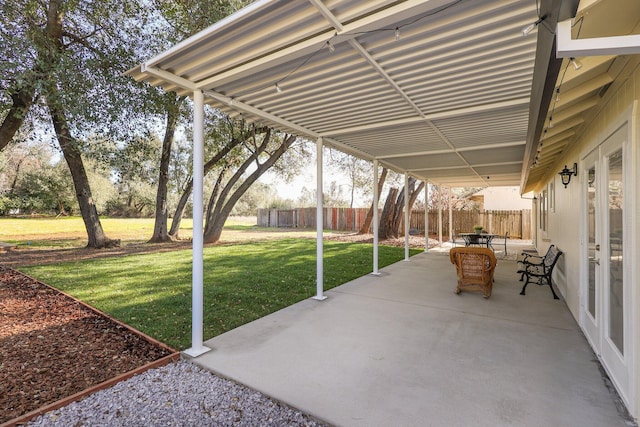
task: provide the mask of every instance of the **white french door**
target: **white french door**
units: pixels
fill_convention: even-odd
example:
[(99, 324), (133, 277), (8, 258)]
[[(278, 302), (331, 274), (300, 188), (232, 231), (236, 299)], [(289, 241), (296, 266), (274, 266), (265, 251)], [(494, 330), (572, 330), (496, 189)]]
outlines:
[(629, 169), (625, 164), (628, 151), (628, 127), (627, 123), (612, 133), (599, 147), (587, 155), (582, 161), (583, 176), (582, 180), (584, 213), (583, 228), (583, 277), (581, 287), (581, 324), (586, 335), (625, 402), (629, 404), (631, 362), (629, 354), (631, 350), (630, 339), (630, 281), (623, 264), (630, 261), (624, 257), (626, 244), (625, 236), (630, 228), (623, 212), (628, 204)]
[(587, 218), (583, 223), (583, 234), (584, 238), (583, 245), (586, 249), (582, 252), (587, 256), (584, 261), (586, 276), (582, 281), (581, 293), (582, 297), (581, 306), (581, 323), (587, 337), (596, 351), (600, 348), (600, 325), (601, 321), (600, 302), (600, 268), (599, 251), (600, 247), (599, 236), (599, 224), (597, 220), (599, 216), (597, 199), (598, 193), (597, 179), (599, 174), (598, 149), (586, 156), (582, 163), (585, 179), (582, 180), (583, 192), (583, 208)]

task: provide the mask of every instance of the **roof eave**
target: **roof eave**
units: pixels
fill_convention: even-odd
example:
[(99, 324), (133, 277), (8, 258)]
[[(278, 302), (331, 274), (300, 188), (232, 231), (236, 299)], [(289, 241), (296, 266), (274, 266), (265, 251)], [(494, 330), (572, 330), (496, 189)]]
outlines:
[[(521, 177), (520, 190), (522, 194), (532, 190), (536, 183), (529, 182), (529, 172), (534, 162), (543, 127), (548, 109), (555, 90), (555, 86), (562, 63), (562, 58), (556, 58), (556, 39), (555, 30), (558, 22), (575, 17), (580, 0), (541, 0), (540, 5), (540, 16), (545, 18), (537, 32), (537, 45), (530, 105), (526, 145)], [(553, 34), (549, 29), (554, 29)]]

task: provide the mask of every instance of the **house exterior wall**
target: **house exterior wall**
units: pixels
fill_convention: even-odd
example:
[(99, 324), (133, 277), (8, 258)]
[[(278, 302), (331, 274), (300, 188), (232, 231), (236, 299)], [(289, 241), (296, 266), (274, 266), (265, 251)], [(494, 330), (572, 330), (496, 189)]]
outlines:
[(486, 210), (526, 210), (531, 209), (531, 203), (530, 196), (526, 196), (530, 199), (522, 199), (519, 192), (519, 187), (505, 186), (501, 186), (497, 187), (488, 187), (474, 194), (484, 196), (483, 209)]
[[(534, 237), (539, 252), (544, 253), (552, 243), (563, 251), (564, 255), (554, 274), (554, 280), (576, 320), (580, 325), (581, 277), (586, 277), (585, 265), (581, 249), (587, 237), (582, 235), (581, 223), (586, 216), (581, 193), (586, 171), (581, 166), (581, 159), (593, 150), (620, 125), (630, 118), (631, 134), (630, 149), (624, 156), (630, 156), (628, 164), (631, 171), (629, 182), (625, 181), (626, 196), (631, 195), (631, 204), (625, 206), (625, 216), (629, 218), (630, 230), (625, 230), (625, 240), (630, 239), (625, 249), (624, 264), (631, 280), (630, 295), (625, 295), (625, 299), (630, 298), (632, 310), (628, 319), (631, 338), (633, 356), (630, 377), (632, 390), (628, 408), (632, 415), (637, 418), (640, 414), (640, 271), (638, 259), (640, 252), (640, 141), (638, 134), (640, 119), (640, 67), (636, 65), (626, 80), (608, 99), (580, 137), (579, 142), (557, 163), (553, 173), (535, 192), (538, 199), (537, 216), (540, 216), (539, 199), (544, 189), (552, 200), (548, 210), (548, 220), (545, 231), (541, 228), (540, 219), (536, 221), (537, 232)], [(578, 176), (573, 177), (566, 190), (561, 183), (558, 173), (566, 163), (570, 168), (574, 162), (578, 164)]]

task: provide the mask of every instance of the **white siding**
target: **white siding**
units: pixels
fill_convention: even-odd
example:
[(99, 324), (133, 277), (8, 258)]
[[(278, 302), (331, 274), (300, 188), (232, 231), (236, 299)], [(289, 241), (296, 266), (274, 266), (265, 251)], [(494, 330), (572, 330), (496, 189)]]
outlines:
[[(561, 184), (557, 173), (566, 164), (570, 166), (575, 162), (579, 164), (583, 157), (600, 144), (614, 126), (621, 125), (636, 103), (640, 102), (640, 69), (636, 68), (627, 80), (609, 100), (579, 139), (579, 143), (563, 158), (557, 162), (553, 176), (549, 176), (544, 186), (537, 189), (536, 193), (549, 188), (549, 183), (553, 181), (555, 188), (555, 210), (549, 210), (547, 231), (543, 233), (538, 220), (537, 246), (539, 251), (544, 253), (550, 244), (555, 244), (565, 253), (562, 268), (554, 278), (574, 317), (578, 320), (580, 312), (580, 277), (581, 261), (580, 250), (581, 240), (587, 237), (581, 235), (580, 220), (583, 210), (581, 196), (581, 175), (586, 172), (579, 167), (578, 176), (574, 177), (566, 190)], [(628, 410), (637, 417), (640, 412), (640, 400), (638, 396), (640, 388), (640, 334), (640, 271), (637, 260), (640, 253), (640, 183), (640, 143), (637, 132), (633, 133), (631, 144), (632, 168), (633, 179), (627, 184), (634, 195), (632, 212), (625, 212), (625, 215), (633, 215), (633, 228), (624, 234), (631, 239), (630, 252), (625, 258), (631, 267), (632, 288), (630, 297), (632, 301), (631, 306), (635, 308), (631, 321), (633, 351), (636, 356), (632, 374), (632, 382), (635, 387), (635, 396)], [(637, 107), (630, 123), (636, 131), (640, 122), (640, 115)]]

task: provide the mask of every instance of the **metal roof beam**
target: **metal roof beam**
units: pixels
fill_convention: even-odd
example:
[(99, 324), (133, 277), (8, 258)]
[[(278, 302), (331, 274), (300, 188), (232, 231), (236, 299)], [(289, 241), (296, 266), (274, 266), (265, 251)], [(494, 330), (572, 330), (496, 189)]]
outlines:
[(463, 166), (452, 166), (440, 167), (436, 167), (428, 168), (430, 167), (424, 168), (415, 168), (409, 170), (413, 172), (426, 171), (432, 171), (445, 170), (466, 169), (470, 169), (470, 167), (465, 165), (461, 165)]
[(230, 106), (236, 110), (248, 113), (273, 122), (286, 128), (291, 129), (297, 132), (301, 135), (313, 138), (319, 138), (318, 134), (308, 129), (274, 115), (268, 113), (251, 106), (235, 100), (229, 97), (210, 90), (206, 90), (202, 92), (207, 96), (212, 98), (219, 102)]
[[(423, 112), (398, 84), (391, 77), (387, 72), (371, 55), (354, 37), (353, 39), (348, 40), (349, 45), (357, 51), (371, 66), (379, 75), (383, 77), (396, 93), (402, 97), (420, 116), (424, 116)], [(334, 27), (338, 32), (342, 32), (345, 28), (342, 24), (320, 0), (309, 0)]]
[(499, 102), (488, 104), (462, 108), (425, 115), (424, 118), (418, 117), (411, 117), (404, 119), (400, 119), (383, 122), (377, 122), (370, 125), (365, 125), (339, 129), (334, 130), (330, 132), (322, 133), (321, 136), (335, 136), (371, 130), (383, 129), (384, 128), (435, 120), (439, 120), (454, 117), (502, 109), (524, 105), (528, 105), (530, 99), (526, 98), (521, 98), (512, 100)]
[[(433, 167), (419, 168), (407, 169), (411, 172), (428, 171), (448, 170), (459, 169), (469, 169), (469, 166), (446, 166), (444, 167)], [(502, 166), (515, 165), (521, 165), (522, 161), (518, 161), (514, 162), (508, 162), (494, 163), (482, 164), (474, 165), (471, 169), (475, 168), (484, 167)]]
[(195, 83), (191, 81), (156, 67), (148, 66), (146, 63), (141, 65), (141, 72), (150, 74), (156, 76), (165, 81), (171, 82), (177, 86), (187, 89), (192, 91), (199, 90)]
[[(542, 28), (537, 33), (537, 46), (531, 94), (531, 101), (529, 115), (526, 147), (520, 183), (521, 193), (528, 191), (529, 185), (529, 173), (537, 152), (537, 148), (545, 122), (550, 103), (555, 91), (555, 87), (562, 64), (562, 59), (555, 57), (555, 48), (556, 42), (555, 35)], [(545, 25), (555, 26), (559, 21), (569, 19), (575, 16), (580, 0), (540, 0), (539, 7), (540, 18), (544, 18)]]
[(400, 87), (389, 75), (383, 68), (364, 48), (360, 43), (355, 40), (350, 40), (349, 44), (360, 53), (360, 54), (388, 83), (418, 114), (422, 117), (426, 116), (420, 108)]
[[(299, 133), (299, 135), (316, 139), (320, 136), (312, 131), (296, 124), (275, 116), (233, 99), (229, 97), (210, 90), (206, 90), (202, 92), (207, 96), (233, 108), (237, 111), (248, 113), (273, 122)], [(374, 160), (372, 155), (354, 149), (332, 138), (324, 138), (325, 145), (329, 145), (346, 153), (351, 154), (366, 160)]]
[[(455, 150), (454, 146), (449, 140), (441, 131), (432, 121), (427, 121), (427, 123), (432, 129), (440, 138), (444, 142), (453, 150)], [(477, 177), (486, 185), (488, 185), (481, 176), (463, 156), (458, 152), (455, 153), (461, 161), (470, 168)]]
[(466, 147), (455, 149), (446, 149), (427, 151), (420, 151), (380, 156), (377, 159), (400, 159), (410, 157), (423, 156), (458, 153), (462, 152), (483, 150), (484, 149), (496, 149), (522, 145), (526, 143), (525, 141), (518, 141), (516, 142), (498, 144), (492, 144), (477, 146)]

